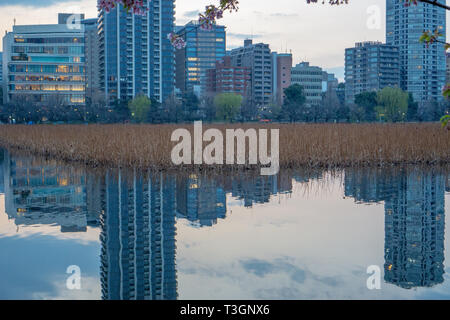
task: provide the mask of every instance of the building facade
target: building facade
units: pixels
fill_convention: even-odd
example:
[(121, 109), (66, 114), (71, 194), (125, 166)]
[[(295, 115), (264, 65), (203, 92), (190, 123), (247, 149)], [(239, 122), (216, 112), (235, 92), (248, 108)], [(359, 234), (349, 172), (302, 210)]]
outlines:
[(284, 100), (284, 90), (291, 85), (291, 70), (293, 61), (292, 58), (292, 54), (288, 53), (282, 53), (272, 52), (273, 62), (273, 90), (276, 101), (279, 105), (282, 105)]
[(312, 105), (317, 105), (321, 103), (322, 99), (322, 84), (323, 72), (321, 68), (316, 66), (310, 66), (310, 62), (301, 62), (291, 69), (291, 84), (300, 84), (303, 88), (306, 99), (306, 103)]
[(230, 53), (232, 65), (238, 67), (247, 67), (251, 69), (251, 87), (249, 99), (257, 106), (266, 106), (272, 102), (273, 98), (273, 92), (272, 73), (273, 71), (271, 51), (268, 44), (261, 43), (253, 44), (252, 40), (244, 40), (244, 47), (233, 49)]
[[(0, 54), (0, 87), (3, 87), (3, 55), (1, 51)], [(0, 103), (2, 102), (1, 100)]]
[(345, 57), (345, 72), (346, 94), (346, 103), (354, 103), (355, 96), (361, 93), (369, 91), (377, 91), (386, 87), (400, 87), (400, 81), (399, 52), (398, 47), (377, 42), (363, 42), (361, 43), (356, 43), (354, 48), (346, 48)]
[(207, 77), (206, 84), (206, 94), (212, 96), (221, 93), (233, 93), (238, 94), (245, 98), (249, 94), (251, 82), (251, 69), (246, 67), (233, 67), (231, 64), (231, 56), (225, 56), (221, 61), (217, 61), (215, 69), (208, 69), (206, 76)]
[(3, 39), (3, 70), (4, 102), (8, 102), (20, 96), (34, 103), (46, 103), (53, 101), (69, 105), (81, 105), (85, 103), (85, 67), (84, 44), (84, 25), (77, 29), (68, 28), (64, 23), (60, 25), (38, 25), (14, 26), (13, 31), (6, 34)]
[[(446, 54), (446, 84), (450, 83), (450, 54), (448, 51)], [(1, 60), (0, 63), (1, 65)], [(1, 74), (0, 77), (1, 79)]]
[(118, 100), (127, 101), (139, 94), (143, 94), (158, 101), (162, 102), (174, 92), (174, 49), (168, 38), (168, 34), (174, 31), (174, 17), (175, 7), (174, 0), (153, 0), (144, 2), (144, 7), (148, 10), (145, 16), (130, 15), (122, 6), (118, 6), (108, 13), (103, 10), (99, 10), (98, 31), (99, 38), (100, 72), (100, 86), (108, 102), (112, 103)]
[(437, 30), (443, 35), (441, 40), (445, 42), (446, 36), (446, 10), (430, 4), (419, 2), (415, 5), (408, 6), (404, 6), (403, 2), (395, 0), (386, 0), (386, 42), (390, 45), (397, 46), (399, 50), (400, 72), (400, 85), (402, 89), (411, 92), (416, 102), (423, 102), (431, 100), (441, 101), (443, 98), (442, 93), (442, 89), (445, 84), (446, 60), (444, 45), (443, 43), (436, 43), (428, 46), (419, 40), (424, 31), (433, 31)]
[(215, 25), (212, 30), (202, 30), (199, 26), (197, 21), (192, 21), (184, 26), (177, 27), (177, 34), (185, 40), (186, 44), (186, 48), (176, 51), (176, 87), (183, 92), (195, 92), (201, 94), (206, 90), (207, 82), (207, 70), (215, 67), (215, 62), (225, 57), (226, 47), (226, 33), (225, 26)]
[(99, 61), (100, 63), (99, 54), (99, 45), (97, 27), (97, 18), (92, 19), (88, 19), (80, 21), (85, 27), (85, 45), (86, 85), (86, 99), (92, 99), (93, 95), (100, 90), (100, 78)]

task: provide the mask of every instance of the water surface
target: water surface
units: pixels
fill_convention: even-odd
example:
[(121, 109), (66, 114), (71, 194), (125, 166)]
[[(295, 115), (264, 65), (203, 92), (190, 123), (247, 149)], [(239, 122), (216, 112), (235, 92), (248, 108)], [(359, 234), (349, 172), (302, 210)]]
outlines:
[[(432, 299), (450, 299), (449, 239), (445, 235), (450, 202), (448, 169), (430, 167), (345, 169), (341, 171), (282, 170), (277, 176), (264, 177), (250, 173), (218, 175), (191, 173), (154, 173), (114, 169), (106, 170), (91, 170), (0, 152), (0, 299)], [(66, 271), (73, 264), (81, 269), (81, 290), (69, 290), (65, 282), (70, 276)], [(381, 289), (369, 290), (367, 284), (369, 266), (378, 266), (380, 270)]]

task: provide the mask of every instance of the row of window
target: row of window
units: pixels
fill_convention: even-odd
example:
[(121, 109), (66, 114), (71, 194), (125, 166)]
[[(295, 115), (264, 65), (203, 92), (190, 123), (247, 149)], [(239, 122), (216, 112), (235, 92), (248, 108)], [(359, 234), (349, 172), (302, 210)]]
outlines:
[(57, 84), (59, 85), (43, 84), (10, 84), (9, 87), (11, 91), (84, 91), (86, 86), (82, 85), (65, 85)]
[(80, 55), (84, 53), (84, 46), (13, 46), (12, 53), (31, 53), (54, 54), (61, 54)]
[(69, 65), (38, 65), (12, 64), (8, 67), (10, 72), (25, 73), (85, 73), (85, 66)]
[(31, 38), (15, 37), (14, 40), (15, 43), (34, 43), (38, 44), (51, 43), (84, 43), (84, 37), (58, 37), (38, 38)]
[(82, 76), (66, 76), (44, 75), (11, 75), (10, 77), (9, 75), (9, 80), (13, 82), (25, 82), (29, 81), (33, 82), (36, 81), (59, 82), (84, 82), (86, 77)]

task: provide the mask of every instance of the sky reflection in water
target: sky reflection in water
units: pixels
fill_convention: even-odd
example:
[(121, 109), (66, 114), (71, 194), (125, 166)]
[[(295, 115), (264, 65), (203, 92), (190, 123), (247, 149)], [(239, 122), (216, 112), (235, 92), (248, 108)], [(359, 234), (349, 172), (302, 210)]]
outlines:
[[(0, 299), (404, 299), (450, 299), (449, 260), (450, 241), (445, 236), (446, 215), (449, 211), (449, 173), (441, 168), (351, 169), (336, 173), (303, 170), (281, 171), (278, 176), (264, 177), (248, 173), (214, 177), (195, 174), (145, 174), (115, 170), (94, 171), (40, 161), (4, 152), (0, 157)], [(79, 265), (82, 273), (82, 290), (69, 290), (66, 286), (66, 268), (71, 265)], [(377, 264), (382, 270), (381, 290), (368, 290), (366, 268)]]

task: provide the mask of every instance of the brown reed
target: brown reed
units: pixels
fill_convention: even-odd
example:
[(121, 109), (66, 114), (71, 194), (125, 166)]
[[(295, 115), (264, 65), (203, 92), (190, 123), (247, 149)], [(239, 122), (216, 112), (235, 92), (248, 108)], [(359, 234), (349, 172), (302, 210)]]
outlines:
[[(450, 131), (442, 129), (438, 123), (376, 124), (259, 124), (249, 123), (228, 125), (222, 124), (204, 125), (204, 131), (211, 127), (221, 129), (225, 136), (225, 128), (253, 128), (280, 129), (280, 164), (281, 168), (310, 167), (340, 167), (374, 165), (411, 164), (448, 164), (450, 159)], [(70, 162), (74, 161), (94, 166), (116, 166), (161, 169), (170, 169), (174, 167), (170, 157), (172, 148), (176, 143), (170, 141), (171, 134), (176, 128), (184, 127), (192, 131), (193, 125), (34, 125), (30, 126), (20, 125), (0, 125), (0, 146), (5, 148), (24, 151), (32, 154)]]

